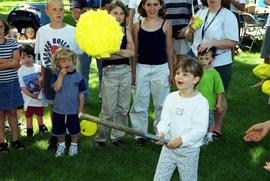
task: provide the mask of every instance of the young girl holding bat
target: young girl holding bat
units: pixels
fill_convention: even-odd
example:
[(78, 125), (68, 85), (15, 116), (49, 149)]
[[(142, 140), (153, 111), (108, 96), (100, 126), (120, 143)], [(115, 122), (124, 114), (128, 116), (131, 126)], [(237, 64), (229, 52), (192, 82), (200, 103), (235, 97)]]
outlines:
[[(176, 70), (175, 81), (178, 91), (173, 92), (168, 95), (165, 100), (161, 116), (161, 120), (157, 126), (159, 136), (164, 137), (170, 140), (168, 144), (163, 146), (154, 178), (154, 181), (169, 181), (176, 167), (178, 167), (180, 180), (185, 181), (197, 181), (197, 172), (199, 157), (200, 147), (203, 143), (203, 139), (207, 131), (208, 126), (209, 108), (207, 99), (202, 96), (196, 89), (196, 86), (201, 78), (203, 73), (203, 69), (201, 65), (198, 61), (192, 58), (186, 58), (176, 64)], [(163, 144), (162, 142), (158, 142), (158, 144)]]
[[(128, 16), (128, 11), (125, 5), (120, 1), (116, 1), (111, 3), (107, 10), (113, 16), (114, 16), (121, 26), (123, 31), (124, 35), (120, 49), (120, 51), (113, 54), (106, 60), (102, 62), (103, 67), (102, 72), (102, 86), (101, 90), (102, 100), (102, 105), (100, 115), (100, 121), (108, 121), (120, 124), (126, 126), (128, 125), (128, 114), (130, 102), (131, 88), (131, 70), (129, 60), (130, 57), (134, 56), (135, 51), (134, 49), (134, 45), (130, 31), (126, 26), (126, 20)], [(110, 128), (101, 125), (95, 140), (95, 148), (98, 150), (102, 149), (105, 145)], [(123, 143), (124, 132), (112, 129), (111, 134), (112, 144), (116, 146), (121, 146)]]
[(75, 66), (77, 61), (77, 57), (74, 52), (67, 48), (58, 48), (53, 56), (52, 71), (54, 73), (51, 78), (51, 85), (56, 93), (54, 102), (53, 111), (52, 134), (57, 137), (58, 142), (57, 149), (55, 156), (58, 157), (63, 156), (66, 148), (65, 139), (66, 130), (67, 128), (71, 136), (71, 145), (69, 149), (69, 156), (75, 156), (78, 152), (78, 147), (77, 145), (79, 137), (80, 130), (79, 119), (79, 114), (82, 113), (84, 105), (84, 94), (87, 90), (85, 83), (82, 76), (75, 70)]

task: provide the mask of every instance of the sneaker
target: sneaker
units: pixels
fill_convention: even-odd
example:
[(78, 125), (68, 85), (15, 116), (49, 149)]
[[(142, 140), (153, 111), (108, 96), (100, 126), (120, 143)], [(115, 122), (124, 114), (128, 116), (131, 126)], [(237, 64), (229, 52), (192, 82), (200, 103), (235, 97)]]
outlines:
[(28, 138), (33, 137), (33, 133), (34, 133), (32, 128), (28, 128), (30, 129), (27, 129), (27, 136)]
[(95, 142), (95, 149), (98, 151), (104, 149), (106, 145), (105, 142)]
[(11, 145), (16, 149), (19, 150), (24, 150), (25, 148), (25, 146), (21, 141), (17, 140), (15, 141), (13, 141)]
[(18, 124), (18, 126), (19, 130), (23, 130), (26, 129), (25, 125), (21, 122), (23, 121), (19, 121)]
[(138, 138), (135, 140), (135, 144), (139, 146), (142, 146), (146, 144), (147, 140), (143, 138)]
[(69, 148), (69, 156), (73, 156), (77, 155), (78, 151), (78, 145), (76, 144), (71, 144), (71, 146)]
[(10, 153), (9, 152), (8, 143), (0, 143), (0, 154)]
[(47, 149), (50, 150), (56, 150), (57, 146), (57, 137), (55, 136), (53, 136), (49, 139), (48, 144), (49, 144)]
[(39, 126), (39, 132), (42, 133), (48, 132), (48, 127), (47, 129), (46, 125), (43, 124)]
[(5, 133), (7, 134), (11, 132), (11, 130), (9, 126), (5, 126)]
[(60, 157), (64, 155), (66, 146), (65, 144), (60, 144), (62, 143), (59, 144), (58, 142), (57, 149), (57, 150), (55, 154), (55, 157)]
[(122, 139), (116, 139), (118, 140), (113, 140), (112, 142), (112, 146), (113, 145), (117, 147), (121, 147), (125, 146), (125, 145)]
[(207, 145), (212, 142), (213, 142), (213, 139), (212, 134), (210, 137), (207, 133), (207, 136), (206, 134), (203, 140), (203, 145)]

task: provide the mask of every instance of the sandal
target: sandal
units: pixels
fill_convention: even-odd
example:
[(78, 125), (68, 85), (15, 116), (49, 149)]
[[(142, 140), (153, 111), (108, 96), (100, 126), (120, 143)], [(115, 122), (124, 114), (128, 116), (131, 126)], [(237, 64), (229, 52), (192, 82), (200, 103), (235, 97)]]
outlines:
[(12, 146), (16, 149), (20, 150), (24, 150), (25, 148), (25, 146), (21, 141), (17, 140), (13, 142), (12, 141)]
[(212, 137), (215, 141), (216, 140), (222, 137), (222, 134), (216, 131), (213, 131)]
[(2, 154), (9, 153), (9, 151), (8, 144), (6, 143), (0, 143), (0, 154), (4, 153)]

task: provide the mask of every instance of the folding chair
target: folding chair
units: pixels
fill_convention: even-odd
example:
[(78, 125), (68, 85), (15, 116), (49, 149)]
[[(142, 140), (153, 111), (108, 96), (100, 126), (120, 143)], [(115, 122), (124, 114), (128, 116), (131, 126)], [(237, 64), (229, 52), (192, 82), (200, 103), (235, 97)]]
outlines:
[(261, 40), (263, 39), (263, 35), (265, 30), (263, 29), (263, 25), (264, 23), (255, 19), (251, 14), (247, 13), (242, 13), (241, 16), (242, 16), (244, 21), (244, 25), (241, 31), (241, 37), (240, 46), (242, 46), (244, 38), (245, 39), (250, 39), (251, 41), (251, 42), (250, 46), (246, 46), (249, 48), (249, 52), (251, 50), (255, 42), (256, 44), (257, 40)]

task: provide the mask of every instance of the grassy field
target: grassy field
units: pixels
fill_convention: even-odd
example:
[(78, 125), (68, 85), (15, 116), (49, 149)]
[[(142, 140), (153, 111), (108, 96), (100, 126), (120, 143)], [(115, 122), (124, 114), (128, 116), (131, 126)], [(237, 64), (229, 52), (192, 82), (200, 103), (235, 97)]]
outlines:
[[(106, 180), (117, 181), (127, 180), (132, 181), (145, 181), (152, 180), (153, 178), (161, 147), (149, 142), (143, 147), (134, 146), (133, 136), (126, 136), (125, 140), (128, 146), (122, 148), (115, 148), (109, 144), (103, 151), (96, 151), (93, 147), (93, 137), (81, 137), (81, 146), (79, 155), (73, 158), (65, 157), (56, 159), (53, 152), (46, 150), (49, 134), (42, 135), (36, 134), (33, 140), (27, 140), (23, 133), (22, 139), (27, 144), (27, 149), (23, 151), (17, 151), (12, 149), (9, 155), (0, 155), (0, 180), (7, 180), (11, 181), (20, 180), (24, 181), (33, 180), (87, 180), (102, 181)], [(259, 53), (243, 53), (235, 58), (233, 70), (233, 76), (230, 89), (227, 96), (229, 108), (223, 127), (223, 137), (219, 140), (201, 149), (199, 169), (199, 180), (202, 181), (266, 181), (270, 179), (270, 173), (266, 172), (262, 167), (266, 161), (270, 160), (270, 152), (269, 137), (265, 138), (261, 143), (245, 143), (242, 138), (246, 129), (252, 124), (266, 120), (270, 118), (269, 107), (267, 103), (268, 96), (262, 94), (260, 88), (248, 88), (259, 80), (252, 75), (252, 68), (262, 61), (259, 57)], [(99, 113), (100, 107), (98, 95), (98, 83), (96, 66), (93, 64), (91, 68), (90, 95), (90, 104), (86, 106), (85, 112), (97, 116)], [(0, 15), (6, 17), (10, 10), (15, 6), (17, 2), (3, 1), (0, 4)], [(64, 19), (69, 23), (74, 24), (69, 13)], [(153, 120), (153, 109), (151, 105), (149, 117), (151, 124)], [(46, 113), (45, 118), (47, 124), (50, 125), (48, 113)], [(172, 180), (178, 180), (178, 174), (176, 171)], [(68, 6), (66, 8), (68, 14)]]

